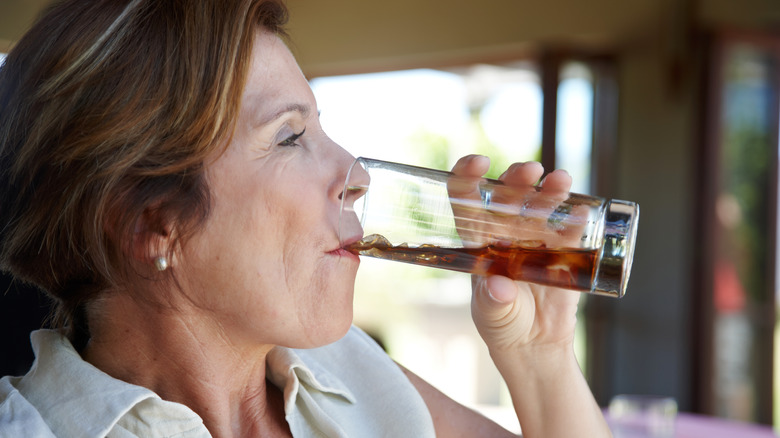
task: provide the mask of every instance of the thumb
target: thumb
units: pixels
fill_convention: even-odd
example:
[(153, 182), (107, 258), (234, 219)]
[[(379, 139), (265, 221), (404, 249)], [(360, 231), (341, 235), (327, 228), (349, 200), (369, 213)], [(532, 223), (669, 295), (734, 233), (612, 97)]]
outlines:
[(533, 319), (532, 315), (528, 313), (528, 309), (533, 307), (525, 299), (527, 294), (523, 294), (518, 284), (507, 277), (499, 276), (492, 276), (488, 277), (475, 277), (471, 308), (472, 318), (480, 335), (491, 350), (497, 349), (501, 350), (516, 345), (518, 341), (527, 339)]
[(473, 309), (475, 313), (475, 317), (479, 316), (481, 320), (485, 321), (498, 320), (504, 318), (512, 311), (513, 305), (518, 296), (519, 290), (517, 284), (509, 278), (502, 276), (497, 276), (481, 277), (475, 276), (474, 280)]

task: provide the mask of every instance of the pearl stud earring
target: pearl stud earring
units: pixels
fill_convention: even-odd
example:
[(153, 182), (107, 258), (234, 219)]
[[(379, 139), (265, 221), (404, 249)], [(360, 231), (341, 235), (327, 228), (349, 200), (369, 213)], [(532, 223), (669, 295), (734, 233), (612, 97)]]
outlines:
[(169, 266), (167, 259), (166, 257), (160, 256), (161, 257), (157, 257), (154, 261), (154, 263), (158, 271), (165, 271)]

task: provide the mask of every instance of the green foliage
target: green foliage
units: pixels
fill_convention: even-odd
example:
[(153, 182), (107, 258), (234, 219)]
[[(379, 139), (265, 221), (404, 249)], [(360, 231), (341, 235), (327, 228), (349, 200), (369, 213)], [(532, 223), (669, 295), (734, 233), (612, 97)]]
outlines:
[(408, 142), (411, 147), (411, 154), (415, 165), (442, 170), (449, 170), (452, 165), (449, 161), (451, 147), (449, 139), (442, 135), (422, 130), (419, 130), (411, 135)]
[(486, 134), (477, 114), (472, 116), (471, 123), (474, 134), (474, 152), (491, 158), (491, 165), (486, 177), (496, 179), (511, 165), (511, 161), (504, 151), (490, 141)]
[[(452, 157), (453, 148), (450, 140), (443, 135), (423, 130), (419, 130), (410, 136), (407, 142), (410, 147), (410, 159), (413, 164), (436, 169), (449, 170), (457, 157)], [(468, 152), (488, 156), (491, 160), (491, 165), (486, 177), (491, 178), (498, 178), (513, 161), (509, 155), (488, 138), (479, 119), (478, 114), (474, 114), (471, 119), (471, 140)], [(538, 161), (541, 157), (533, 158)]]
[(423, 209), (419, 187), (410, 184), (407, 188), (403, 189), (402, 194), (402, 204), (406, 210), (410, 212), (410, 217), (415, 221), (418, 228), (430, 230), (432, 226), (433, 220), (431, 213)]
[(734, 229), (723, 230), (721, 255), (734, 263), (744, 288), (752, 301), (758, 303), (767, 302), (767, 293), (775, 287), (767, 284), (768, 272), (775, 267), (770, 265), (770, 249), (776, 244), (767, 239), (770, 230), (769, 213), (770, 197), (774, 192), (771, 187), (771, 174), (777, 145), (771, 141), (771, 125), (765, 116), (771, 113), (770, 108), (769, 78), (755, 74), (755, 62), (762, 62), (762, 54), (751, 52), (736, 52), (728, 66), (727, 79), (724, 88), (724, 110), (722, 122), (722, 145), (721, 156), (722, 164), (721, 191), (729, 194), (737, 201), (740, 208), (741, 220)]
[(756, 127), (746, 126), (729, 132), (724, 143), (723, 157), (724, 163), (723, 190), (738, 200), (743, 219), (727, 238), (726, 244), (729, 258), (734, 262), (747, 292), (756, 302), (764, 302), (763, 296), (767, 288), (765, 284), (767, 276), (769, 249), (773, 243), (768, 241), (767, 234), (769, 227), (767, 206), (770, 193), (769, 187), (771, 155), (769, 136), (765, 131)]

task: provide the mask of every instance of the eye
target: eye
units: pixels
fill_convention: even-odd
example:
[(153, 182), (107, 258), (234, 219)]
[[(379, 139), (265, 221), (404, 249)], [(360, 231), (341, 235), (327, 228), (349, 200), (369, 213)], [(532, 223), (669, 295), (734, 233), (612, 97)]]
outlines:
[(293, 146), (300, 146), (296, 141), (302, 136), (303, 136), (306, 130), (305, 128), (299, 133), (293, 134), (288, 137), (280, 142), (279, 145), (280, 146), (288, 147)]

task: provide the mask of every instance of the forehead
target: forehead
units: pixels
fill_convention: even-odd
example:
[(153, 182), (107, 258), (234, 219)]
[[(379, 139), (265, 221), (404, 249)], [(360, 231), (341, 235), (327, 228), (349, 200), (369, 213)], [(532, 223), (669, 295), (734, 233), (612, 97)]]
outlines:
[(284, 95), (306, 95), (310, 93), (310, 88), (294, 57), (281, 39), (275, 35), (262, 31), (256, 35), (252, 52), (250, 66), (244, 91), (244, 97), (256, 97), (262, 99), (269, 99)]

